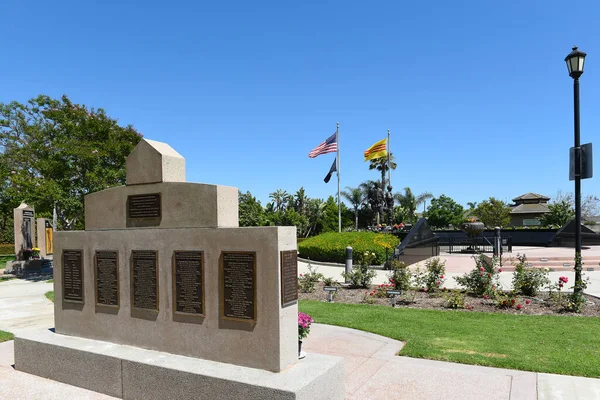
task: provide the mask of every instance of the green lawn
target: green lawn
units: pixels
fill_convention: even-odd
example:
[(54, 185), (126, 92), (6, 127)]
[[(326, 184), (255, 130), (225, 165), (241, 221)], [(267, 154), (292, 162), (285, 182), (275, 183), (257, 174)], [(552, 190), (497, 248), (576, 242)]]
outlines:
[(0, 276), (0, 282), (8, 281), (9, 280), (16, 279), (16, 277), (12, 276)]
[(48, 279), (50, 280), (44, 281), (47, 283), (53, 283), (53, 279)]
[(54, 302), (54, 291), (49, 291), (45, 293), (45, 295), (50, 301)]
[(4, 255), (0, 256), (0, 269), (4, 269), (7, 261), (12, 261), (16, 259), (14, 255)]
[(592, 377), (600, 377), (600, 334), (600, 317), (535, 316), (453, 311), (446, 311), (398, 308), (368, 305), (356, 305), (315, 301), (299, 301), (299, 310), (312, 316), (316, 322), (347, 327), (370, 332), (407, 342), (400, 355), (478, 365), (541, 372)]
[(0, 342), (4, 342), (6, 341), (13, 340), (14, 338), (13, 334), (8, 332), (2, 331), (0, 329)]

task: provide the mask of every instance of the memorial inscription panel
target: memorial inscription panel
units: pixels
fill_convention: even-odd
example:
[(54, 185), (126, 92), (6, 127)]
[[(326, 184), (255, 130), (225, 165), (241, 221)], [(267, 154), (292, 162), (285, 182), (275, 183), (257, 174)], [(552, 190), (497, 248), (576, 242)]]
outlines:
[(96, 303), (100, 305), (115, 307), (119, 307), (119, 282), (118, 259), (118, 253), (115, 251), (96, 251), (95, 255)]
[(228, 319), (252, 322), (256, 320), (256, 253), (252, 252), (222, 252), (222, 287), (223, 293), (222, 314), (223, 318)]
[(281, 277), (281, 292), (282, 306), (284, 306), (295, 303), (298, 299), (298, 278), (297, 255), (297, 250), (289, 250), (287, 251), (281, 251), (281, 269), (280, 273)]
[(173, 259), (173, 288), (175, 313), (190, 314), (200, 316), (204, 316), (204, 294), (203, 285), (204, 253), (201, 251), (175, 251)]
[(132, 195), (128, 196), (127, 217), (131, 219), (148, 218), (161, 218), (161, 200), (160, 193), (156, 193), (154, 194)]
[(63, 301), (82, 303), (84, 302), (83, 275), (83, 250), (63, 250), (62, 265)]
[(159, 307), (158, 296), (158, 252), (151, 250), (133, 250), (132, 255), (131, 282), (131, 288), (132, 306), (135, 308), (158, 311)]

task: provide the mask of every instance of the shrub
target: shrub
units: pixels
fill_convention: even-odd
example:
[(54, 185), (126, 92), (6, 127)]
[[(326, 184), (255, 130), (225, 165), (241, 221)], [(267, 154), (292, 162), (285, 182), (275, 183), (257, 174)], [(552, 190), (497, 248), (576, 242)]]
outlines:
[(301, 292), (306, 293), (312, 293), (315, 289), (316, 283), (323, 279), (323, 275), (317, 272), (316, 273), (317, 268), (313, 268), (311, 264), (309, 264), (308, 267), (309, 272), (305, 274), (300, 274), (298, 281), (298, 285)]
[(445, 301), (444, 306), (447, 308), (457, 309), (461, 309), (465, 307), (465, 299), (464, 294), (459, 291), (452, 291), (444, 294)]
[(334, 278), (332, 277), (325, 277), (324, 276), (323, 281), (324, 286), (332, 286), (336, 285), (336, 282)]
[(504, 292), (498, 291), (495, 298), (496, 306), (499, 308), (516, 308), (521, 309), (523, 304), (519, 302), (517, 297), (514, 291), (508, 292)]
[(399, 240), (394, 235), (369, 232), (350, 232), (336, 233), (330, 232), (306, 239), (297, 245), (301, 257), (313, 260), (328, 262), (345, 263), (346, 251), (346, 246), (352, 246), (354, 257), (367, 251), (371, 253), (375, 253), (374, 263), (380, 265), (384, 263), (386, 258), (386, 249), (388, 249), (388, 254), (392, 254), (395, 247), (399, 244)]
[(404, 292), (408, 291), (410, 288), (413, 275), (409, 268), (405, 263), (398, 260), (393, 260), (391, 263), (391, 271), (389, 275), (388, 274), (389, 281), (394, 287), (396, 289), (401, 290)]
[(393, 285), (391, 284), (381, 284), (377, 286), (377, 288), (373, 291), (375, 292), (374, 296), (378, 298), (386, 298), (388, 297), (387, 292), (387, 290), (393, 289)]
[(493, 297), (499, 285), (499, 269), (497, 266), (498, 262), (497, 258), (493, 258), (490, 263), (484, 255), (475, 256), (476, 266), (472, 271), (460, 277), (454, 277), (458, 284), (464, 287), (469, 291), (477, 295), (485, 295)]
[(344, 278), (350, 281), (350, 285), (355, 288), (368, 288), (376, 274), (374, 270), (369, 267), (373, 261), (376, 256), (374, 253), (365, 252), (360, 259), (360, 263), (353, 268), (349, 273), (343, 272), (342, 275)]
[(426, 260), (425, 271), (421, 272), (421, 270), (417, 268), (415, 279), (416, 285), (419, 287), (423, 287), (428, 292), (432, 293), (438, 291), (442, 286), (445, 280), (444, 273), (445, 275), (445, 261), (441, 261), (438, 257)]
[(550, 284), (550, 281), (548, 277), (548, 273), (545, 269), (530, 267), (526, 264), (526, 255), (517, 255), (518, 262), (515, 266), (515, 271), (513, 274), (512, 282), (513, 288), (516, 292), (528, 296), (535, 296), (541, 288)]
[(370, 292), (368, 291), (366, 291), (363, 297), (363, 302), (367, 304), (373, 304), (376, 302), (376, 298), (374, 297), (376, 293), (376, 291), (374, 290)]
[(15, 251), (14, 244), (10, 243), (12, 244), (0, 244), (0, 255), (10, 255), (14, 254)]

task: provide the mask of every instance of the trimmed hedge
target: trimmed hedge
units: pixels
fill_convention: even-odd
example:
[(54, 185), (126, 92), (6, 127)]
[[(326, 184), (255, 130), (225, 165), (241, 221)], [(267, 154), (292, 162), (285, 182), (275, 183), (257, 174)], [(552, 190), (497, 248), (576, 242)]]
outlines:
[(385, 263), (386, 247), (390, 256), (393, 254), (393, 250), (399, 243), (399, 239), (391, 234), (385, 234), (370, 232), (351, 232), (335, 233), (329, 232), (313, 237), (307, 239), (298, 244), (298, 250), (301, 258), (307, 258), (317, 261), (341, 263), (345, 263), (346, 247), (350, 245), (353, 249), (353, 258), (356, 262), (365, 251), (376, 253), (375, 264), (381, 264)]
[(0, 255), (10, 255), (14, 254), (14, 244), (0, 244)]

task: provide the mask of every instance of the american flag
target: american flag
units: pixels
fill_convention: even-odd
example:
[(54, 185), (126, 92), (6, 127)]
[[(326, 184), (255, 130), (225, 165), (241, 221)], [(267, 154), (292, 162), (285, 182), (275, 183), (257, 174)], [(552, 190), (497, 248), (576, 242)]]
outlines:
[(314, 158), (322, 154), (337, 152), (337, 134), (336, 132), (325, 141), (323, 142), (309, 153), (309, 158)]

